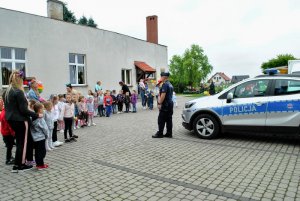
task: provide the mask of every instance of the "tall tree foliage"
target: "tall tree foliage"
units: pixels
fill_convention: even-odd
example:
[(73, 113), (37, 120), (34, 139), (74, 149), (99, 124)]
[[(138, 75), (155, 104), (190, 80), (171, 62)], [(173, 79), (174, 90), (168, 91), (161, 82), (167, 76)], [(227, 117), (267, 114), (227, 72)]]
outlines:
[[(67, 22), (76, 23), (77, 23), (77, 20), (74, 14), (71, 10), (68, 9), (67, 4), (64, 4), (63, 11), (63, 20)], [(84, 15), (78, 20), (78, 24), (84, 25), (97, 28), (97, 25), (91, 16), (88, 20)]]
[(78, 24), (85, 25), (89, 24), (88, 23), (88, 20), (84, 15), (78, 20)]
[(63, 20), (67, 22), (76, 23), (77, 21), (77, 20), (73, 12), (68, 9), (67, 4), (64, 4), (63, 9)]
[(298, 58), (296, 58), (291, 54), (280, 54), (279, 56), (278, 54), (276, 58), (273, 58), (266, 62), (262, 63), (261, 68), (263, 71), (268, 68), (272, 68), (276, 67), (287, 66), (289, 60), (294, 60)]
[(87, 25), (91, 27), (95, 27), (96, 29), (97, 25), (91, 17), (88, 19)]
[(171, 78), (175, 87), (177, 91), (182, 92), (188, 85), (192, 88), (198, 86), (202, 81), (206, 79), (208, 75), (213, 69), (212, 65), (209, 63), (208, 58), (204, 53), (204, 50), (198, 45), (193, 44), (190, 49), (186, 49), (182, 56), (176, 55), (173, 56), (170, 62), (170, 66)]

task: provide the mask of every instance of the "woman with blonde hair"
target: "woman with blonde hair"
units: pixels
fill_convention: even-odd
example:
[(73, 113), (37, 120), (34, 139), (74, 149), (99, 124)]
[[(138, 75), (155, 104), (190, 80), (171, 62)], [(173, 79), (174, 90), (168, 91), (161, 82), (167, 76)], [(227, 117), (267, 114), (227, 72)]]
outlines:
[(28, 102), (25, 96), (23, 85), (23, 81), (24, 73), (21, 71), (14, 71), (11, 75), (9, 81), (9, 86), (5, 93), (5, 100), (6, 114), (5, 116), (12, 129), (15, 131), (16, 143), (15, 164), (13, 168), (12, 172), (16, 173), (19, 171), (24, 171), (32, 168), (32, 165), (25, 165), (26, 154), (28, 135), (28, 123), (30, 120), (30, 116), (34, 119), (39, 118), (37, 117), (42, 117), (33, 112), (28, 109)]

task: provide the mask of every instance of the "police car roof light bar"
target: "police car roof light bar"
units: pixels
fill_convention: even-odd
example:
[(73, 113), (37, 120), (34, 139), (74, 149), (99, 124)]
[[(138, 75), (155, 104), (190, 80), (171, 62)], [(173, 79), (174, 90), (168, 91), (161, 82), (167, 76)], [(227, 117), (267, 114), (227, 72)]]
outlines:
[(271, 69), (267, 69), (263, 72), (266, 74), (271, 75), (279, 74), (279, 70), (272, 68)]

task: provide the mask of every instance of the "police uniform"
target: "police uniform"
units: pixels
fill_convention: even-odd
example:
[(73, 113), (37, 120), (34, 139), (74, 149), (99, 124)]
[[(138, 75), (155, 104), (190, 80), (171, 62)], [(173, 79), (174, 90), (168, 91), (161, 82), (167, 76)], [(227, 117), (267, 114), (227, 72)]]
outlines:
[[(172, 137), (172, 125), (173, 105), (173, 99), (172, 101), (173, 92), (174, 90), (172, 85), (169, 80), (166, 80), (163, 84), (160, 90), (160, 96), (162, 93), (166, 93), (164, 101), (161, 103), (161, 107), (159, 112), (158, 121), (158, 126), (159, 130), (158, 131), (155, 135), (151, 136), (154, 138), (171, 137)], [(166, 123), (167, 132), (165, 136), (164, 137), (163, 132), (165, 125)], [(169, 76), (169, 73), (162, 73), (161, 76)]]

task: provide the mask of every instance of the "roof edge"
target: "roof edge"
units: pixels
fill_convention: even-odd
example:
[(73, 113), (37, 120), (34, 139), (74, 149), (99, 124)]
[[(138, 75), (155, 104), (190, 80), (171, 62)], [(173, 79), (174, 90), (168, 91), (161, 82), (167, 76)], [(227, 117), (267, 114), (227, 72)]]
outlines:
[(25, 14), (38, 17), (45, 18), (45, 19), (58, 21), (64, 23), (70, 24), (92, 29), (95, 29), (108, 32), (124, 36), (134, 39), (138, 40), (155, 45), (161, 46), (164, 47), (168, 48), (166, 47), (169, 47), (165, 45), (152, 43), (148, 42), (145, 40), (131, 36), (124, 34), (113, 31), (102, 29), (91, 27), (84, 25), (77, 24), (69, 22), (68, 22), (61, 20), (54, 19), (47, 17), (35, 14), (23, 12), (24, 11), (19, 11), (6, 8), (0, 7), (0, 9), (1, 9), (14, 12)]

